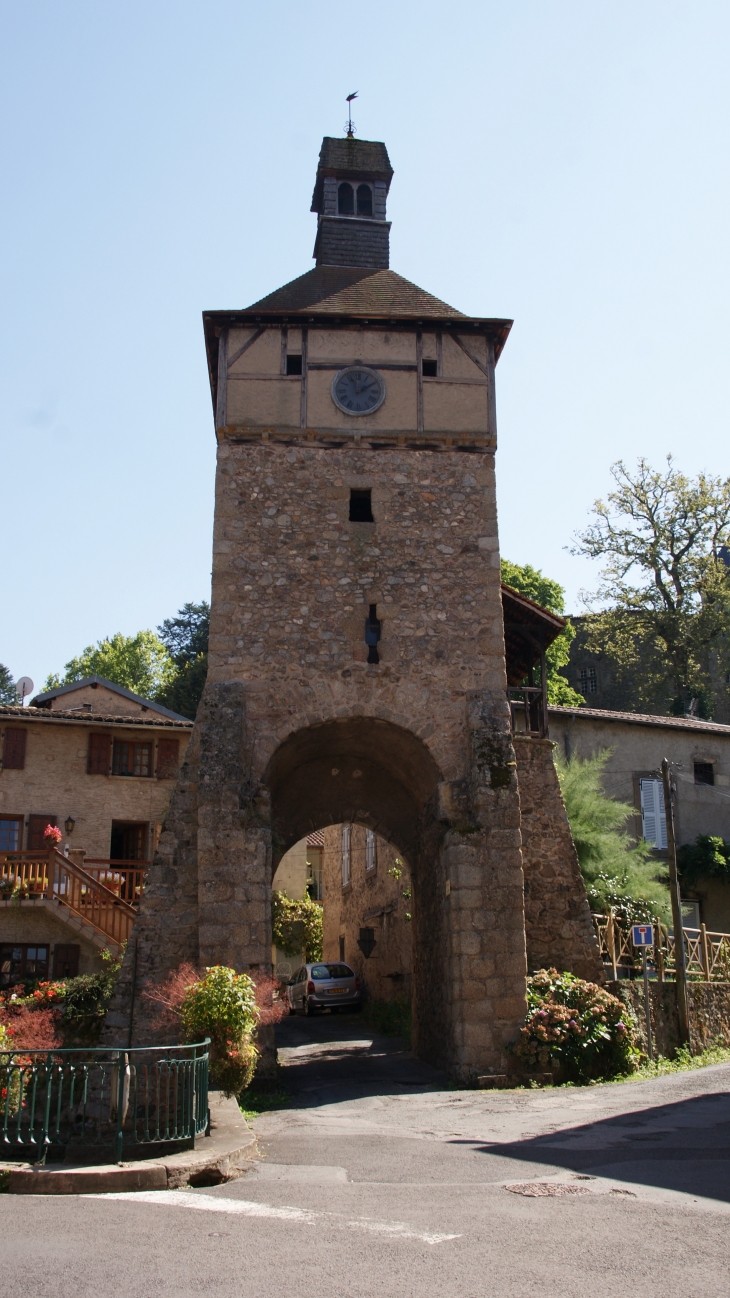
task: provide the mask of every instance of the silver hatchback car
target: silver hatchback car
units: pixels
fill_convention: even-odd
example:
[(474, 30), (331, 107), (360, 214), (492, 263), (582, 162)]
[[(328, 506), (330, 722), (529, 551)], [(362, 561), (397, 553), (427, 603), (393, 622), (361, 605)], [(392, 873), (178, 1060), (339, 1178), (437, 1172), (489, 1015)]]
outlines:
[(320, 1012), (326, 1008), (334, 1012), (340, 1009), (361, 1010), (361, 993), (359, 980), (352, 969), (344, 963), (338, 962), (327, 963), (321, 962), (304, 965), (293, 974), (287, 986), (287, 996), (291, 1014), (302, 1013), (310, 1016)]

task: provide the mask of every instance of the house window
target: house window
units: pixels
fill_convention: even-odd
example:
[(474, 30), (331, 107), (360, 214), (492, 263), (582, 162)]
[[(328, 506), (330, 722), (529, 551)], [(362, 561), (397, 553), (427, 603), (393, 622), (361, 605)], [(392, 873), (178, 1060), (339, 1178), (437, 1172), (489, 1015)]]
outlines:
[(354, 215), (354, 192), (351, 184), (344, 182), (338, 186), (338, 214), (343, 215)]
[(80, 947), (75, 944), (65, 944), (57, 943), (54, 948), (53, 957), (53, 978), (69, 978), (78, 976), (79, 967)]
[(23, 816), (1, 816), (0, 821), (0, 851), (21, 851), (23, 822)]
[(139, 743), (115, 740), (113, 746), (112, 775), (147, 777), (152, 775), (152, 743)]
[(579, 691), (586, 697), (597, 692), (597, 673), (595, 667), (580, 668), (579, 678), (580, 680), (579, 687)]
[(290, 376), (302, 374), (302, 354), (287, 354), (286, 361), (286, 374)]
[(12, 987), (22, 981), (47, 978), (49, 950), (48, 946), (2, 944), (0, 948), (0, 987)]
[(366, 872), (375, 870), (376, 866), (376, 840), (374, 832), (368, 828), (366, 831)]
[(422, 373), (424, 377), (437, 377), (438, 370), (437, 361), (432, 359), (424, 359), (422, 362)]
[(683, 929), (688, 929), (699, 930), (701, 925), (700, 910), (700, 903), (696, 900), (692, 900), (682, 899), (681, 903), (682, 923)]
[(342, 825), (341, 855), (342, 869), (342, 887), (344, 888), (350, 885), (351, 877), (351, 825)]
[(695, 784), (714, 786), (715, 781), (714, 772), (714, 764), (710, 762), (702, 762), (694, 761), (694, 780)]
[(373, 205), (372, 190), (370, 186), (366, 184), (360, 184), (357, 189), (357, 215), (363, 217), (372, 218), (373, 214)]
[(641, 778), (640, 783), (641, 810), (642, 820), (642, 835), (645, 841), (656, 848), (662, 850), (667, 850), (667, 841), (664, 796), (663, 782), (660, 780)]

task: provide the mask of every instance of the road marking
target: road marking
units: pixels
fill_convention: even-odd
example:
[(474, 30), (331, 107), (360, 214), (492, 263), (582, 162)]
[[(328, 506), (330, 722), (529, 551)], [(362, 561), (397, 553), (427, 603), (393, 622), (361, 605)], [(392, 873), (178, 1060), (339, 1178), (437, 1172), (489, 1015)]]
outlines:
[(257, 1218), (269, 1218), (299, 1222), (308, 1225), (313, 1225), (319, 1220), (328, 1220), (333, 1224), (399, 1238), (415, 1239), (433, 1245), (459, 1238), (461, 1234), (450, 1234), (419, 1231), (403, 1223), (397, 1222), (382, 1222), (364, 1217), (349, 1219), (342, 1214), (312, 1211), (291, 1206), (277, 1207), (269, 1204), (246, 1200), (211, 1196), (182, 1190), (164, 1191), (119, 1192), (104, 1194), (88, 1194), (79, 1197), (113, 1201), (124, 1201), (231, 1214)]

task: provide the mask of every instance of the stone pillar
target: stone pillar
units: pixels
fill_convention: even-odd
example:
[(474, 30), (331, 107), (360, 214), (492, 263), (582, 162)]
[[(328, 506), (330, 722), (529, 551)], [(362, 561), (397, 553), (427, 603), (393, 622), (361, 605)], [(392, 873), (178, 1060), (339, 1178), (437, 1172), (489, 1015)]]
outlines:
[[(441, 787), (439, 808), (443, 839), (437, 862), (419, 862), (414, 879), (414, 937), (415, 1049), (420, 1056), (438, 1059), (459, 1080), (472, 1083), (480, 1074), (505, 1072), (509, 1065), (508, 1047), (516, 1038), (526, 1012), (525, 985), (526, 968), (519, 802), (507, 711), (503, 700), (479, 694), (470, 700), (471, 780)], [(441, 995), (434, 983), (441, 979)]]
[(598, 983), (604, 982), (604, 972), (585, 887), (562, 798), (552, 755), (553, 741), (516, 734), (514, 738), (520, 797), (523, 866), (525, 877), (525, 918), (528, 966), (530, 971), (552, 966)]
[(271, 973), (271, 830), (268, 792), (254, 786), (251, 771), (250, 744), (247, 734), (243, 685), (234, 683), (207, 686), (206, 707), (200, 722), (200, 763), (198, 809), (198, 872), (199, 952), (201, 965), (223, 964), (240, 971), (258, 970)]

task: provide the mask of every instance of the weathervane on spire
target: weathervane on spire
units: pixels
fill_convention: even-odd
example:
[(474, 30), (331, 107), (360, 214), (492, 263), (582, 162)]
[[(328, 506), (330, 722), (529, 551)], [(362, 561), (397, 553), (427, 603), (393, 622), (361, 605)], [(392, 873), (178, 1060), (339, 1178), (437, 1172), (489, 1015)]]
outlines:
[(346, 125), (346, 133), (348, 139), (353, 139), (356, 127), (352, 120), (351, 113), (351, 106), (354, 99), (358, 97), (358, 92), (354, 92), (346, 97), (346, 101), (348, 104), (348, 121)]

